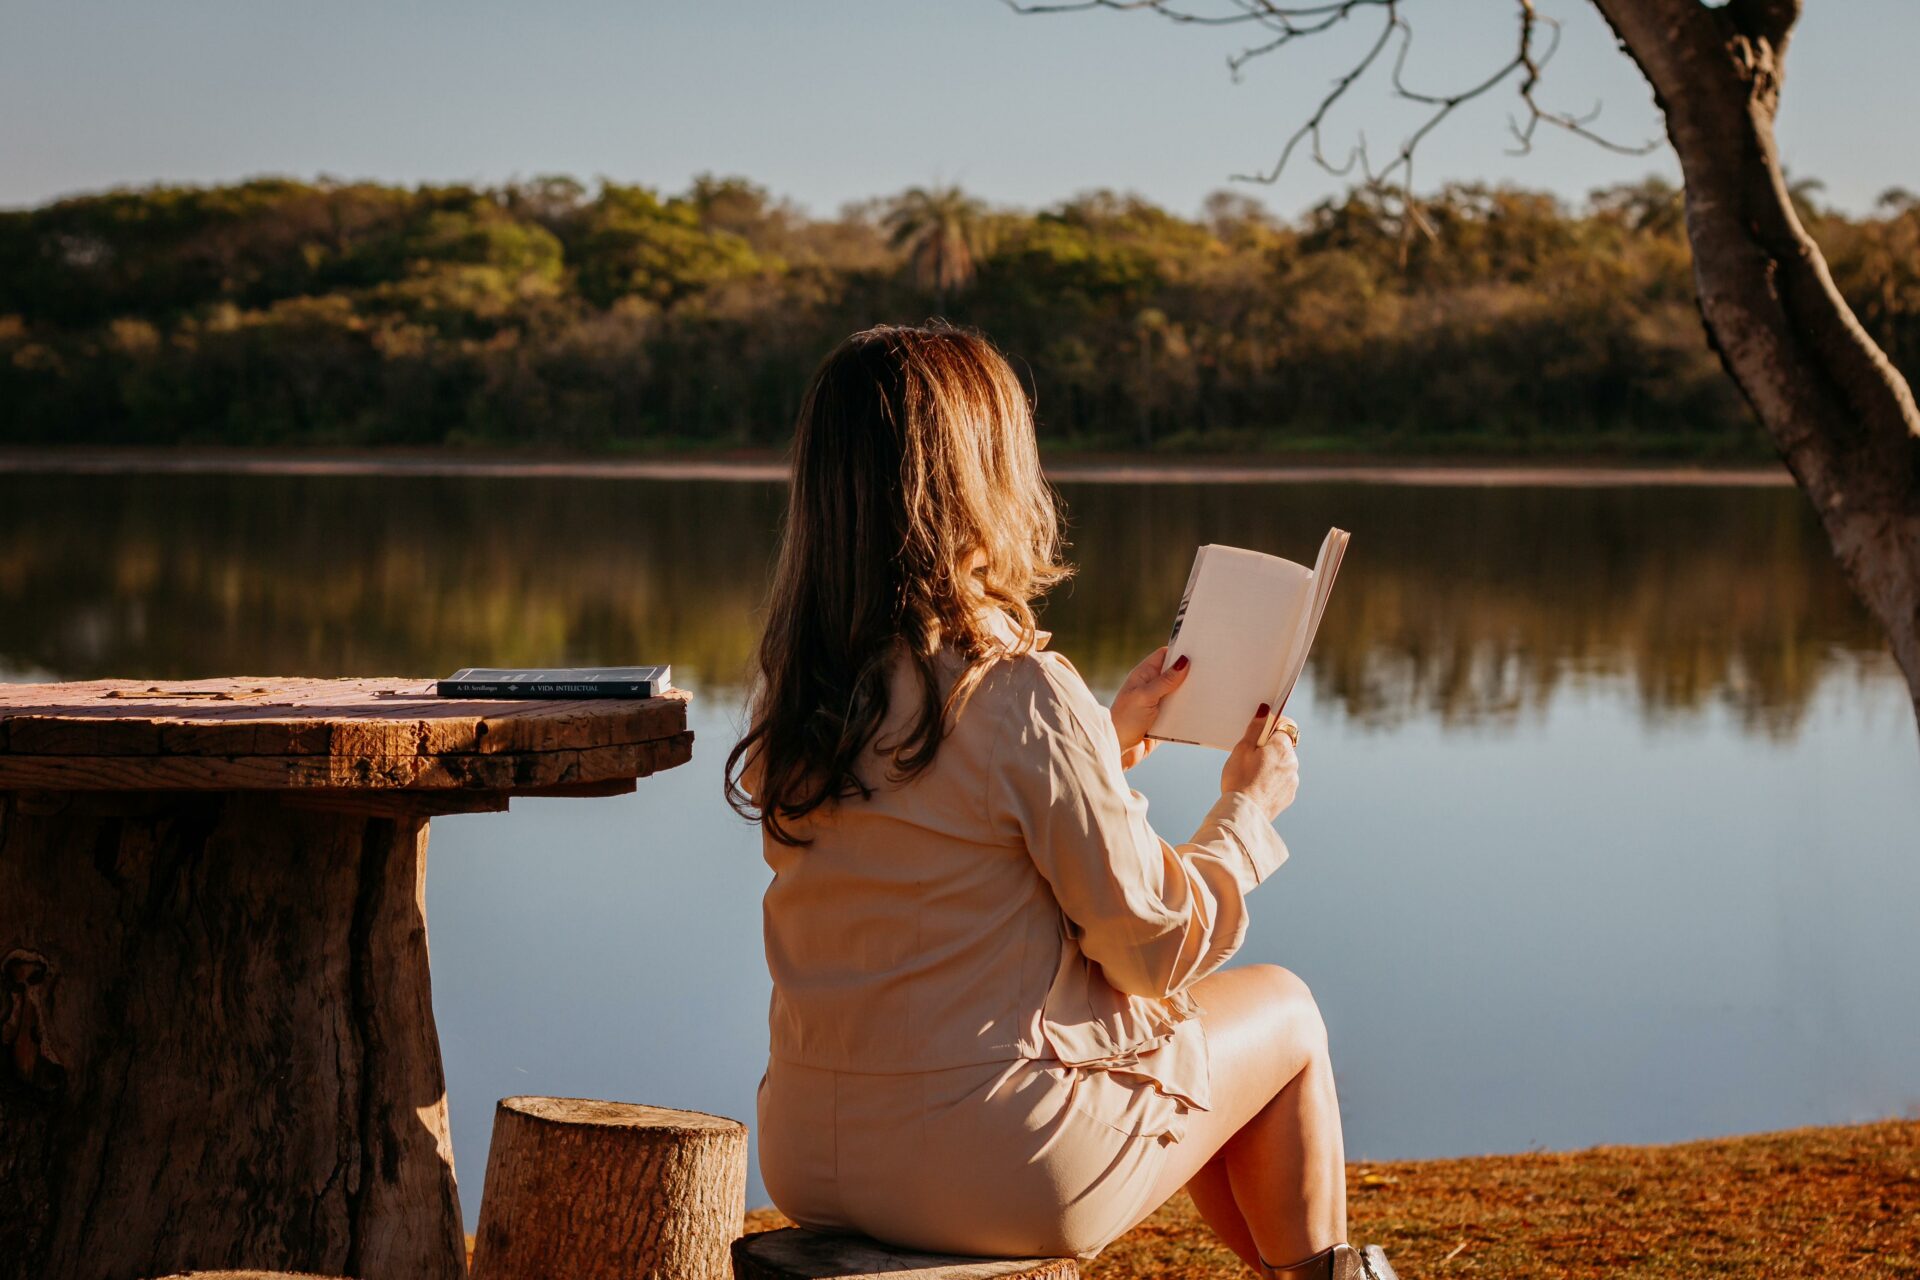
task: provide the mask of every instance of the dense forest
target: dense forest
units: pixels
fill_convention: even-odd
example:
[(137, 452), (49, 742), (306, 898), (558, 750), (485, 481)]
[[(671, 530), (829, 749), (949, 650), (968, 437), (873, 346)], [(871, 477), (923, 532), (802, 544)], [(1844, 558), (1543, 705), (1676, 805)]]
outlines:
[[(683, 194), (552, 177), (491, 188), (261, 180), (224, 187), (123, 190), (0, 214), (0, 443), (474, 445), (609, 450), (771, 446), (785, 438), (806, 374), (836, 339), (870, 323), (943, 317), (989, 333), (1031, 376), (1044, 438), (1052, 447), (1186, 451), (1290, 450), (1760, 456), (1767, 447), (1706, 342), (1694, 309), (1679, 192), (1658, 179), (1596, 191), (1577, 209), (1543, 193), (1459, 184), (1431, 194), (1408, 235), (1400, 211), (1360, 188), (1285, 223), (1242, 195), (1220, 192), (1191, 220), (1132, 196), (1095, 191), (1037, 212), (994, 209), (953, 188), (916, 189), (816, 219), (743, 179), (701, 177)], [(1890, 190), (1868, 218), (1820, 208), (1815, 183), (1795, 195), (1861, 320), (1909, 376), (1920, 373), (1920, 198)]]

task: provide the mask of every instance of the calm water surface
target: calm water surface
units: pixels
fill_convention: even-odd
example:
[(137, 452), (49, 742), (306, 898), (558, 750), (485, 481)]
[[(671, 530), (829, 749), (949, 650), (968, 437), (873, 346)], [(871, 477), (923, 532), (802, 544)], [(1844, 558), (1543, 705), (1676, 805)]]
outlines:
[[(1308, 559), (1333, 522), (1356, 535), (1307, 678), (1291, 709), (1304, 727), (1302, 795), (1280, 823), (1293, 859), (1255, 895), (1256, 923), (1241, 957), (1294, 967), (1321, 997), (1333, 1038), (1352, 1156), (1387, 1158), (1662, 1140), (1885, 1116), (1920, 1107), (1920, 749), (1903, 684), (1792, 490), (1406, 488), (1334, 486), (1065, 486), (1079, 576), (1050, 603), (1043, 622), (1103, 696), (1163, 636), (1196, 544), (1218, 540)], [(513, 1093), (587, 1094), (750, 1116), (766, 1041), (758, 837), (719, 801), (719, 766), (732, 737), (783, 494), (776, 485), (566, 479), (0, 476), (0, 679), (272, 674), (438, 675), (463, 665), (671, 662), (694, 701), (695, 761), (614, 800), (517, 800), (510, 813), (436, 819), (428, 883), (436, 1002), (469, 1224), (474, 1222), (494, 1099)], [(1216, 794), (1220, 753), (1168, 746), (1135, 774), (1163, 834), (1184, 837)]]

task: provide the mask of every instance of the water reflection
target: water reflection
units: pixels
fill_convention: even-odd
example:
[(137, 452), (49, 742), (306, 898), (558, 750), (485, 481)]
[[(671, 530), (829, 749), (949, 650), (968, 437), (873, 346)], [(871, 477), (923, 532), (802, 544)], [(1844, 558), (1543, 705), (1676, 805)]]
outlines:
[[(433, 674), (462, 665), (670, 660), (689, 687), (733, 692), (747, 669), (784, 491), (770, 484), (433, 477), (3, 476), (0, 487), (0, 665), (78, 677), (237, 674)], [(1095, 685), (1109, 684), (1162, 637), (1196, 544), (1215, 540), (1309, 557), (1329, 523), (1353, 529), (1356, 547), (1313, 656), (1312, 684), (1357, 720), (1382, 727), (1432, 715), (1450, 724), (1499, 724), (1540, 707), (1563, 684), (1599, 676), (1631, 681), (1641, 713), (1656, 720), (1724, 703), (1753, 731), (1791, 733), (1821, 683), (1881, 658), (1880, 636), (1843, 586), (1805, 504), (1792, 490), (1423, 488), (1359, 486), (1074, 486), (1064, 487), (1078, 577), (1049, 603), (1047, 622)]]

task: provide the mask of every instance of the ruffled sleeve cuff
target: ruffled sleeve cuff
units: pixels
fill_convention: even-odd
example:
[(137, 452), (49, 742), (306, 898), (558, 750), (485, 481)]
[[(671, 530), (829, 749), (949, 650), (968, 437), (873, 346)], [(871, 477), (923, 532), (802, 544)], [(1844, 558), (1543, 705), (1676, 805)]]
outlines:
[(1288, 858), (1288, 849), (1271, 822), (1251, 797), (1245, 792), (1236, 791), (1223, 794), (1203, 820), (1194, 837), (1194, 843), (1212, 843), (1222, 835), (1240, 850), (1246, 859), (1251, 884), (1258, 884), (1280, 867)]

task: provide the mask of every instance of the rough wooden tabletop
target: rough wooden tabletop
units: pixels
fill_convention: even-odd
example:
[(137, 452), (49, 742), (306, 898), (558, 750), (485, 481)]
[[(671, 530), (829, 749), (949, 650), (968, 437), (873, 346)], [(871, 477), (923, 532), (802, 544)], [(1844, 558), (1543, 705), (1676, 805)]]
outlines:
[(685, 692), (648, 699), (467, 700), (436, 697), (430, 678), (319, 679), (234, 677), (197, 681), (111, 681), (0, 685), (0, 789), (97, 790), (160, 789), (459, 789), (517, 793), (618, 783), (685, 762), (692, 753)]

